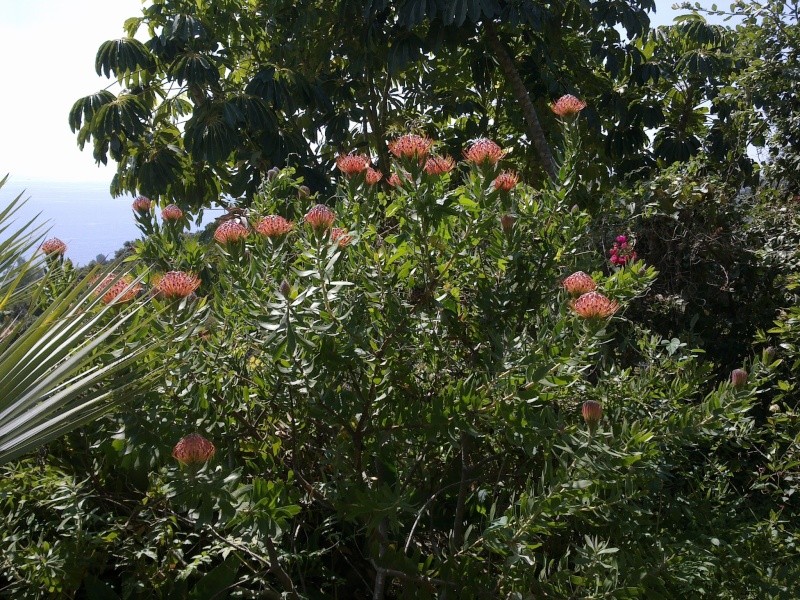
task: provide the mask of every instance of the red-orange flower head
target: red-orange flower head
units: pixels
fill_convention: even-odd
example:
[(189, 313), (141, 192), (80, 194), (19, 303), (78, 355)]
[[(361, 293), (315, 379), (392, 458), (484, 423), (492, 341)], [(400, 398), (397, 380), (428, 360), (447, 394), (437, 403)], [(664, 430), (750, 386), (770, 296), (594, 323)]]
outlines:
[(178, 206), (174, 204), (170, 204), (162, 210), (161, 215), (163, 220), (167, 222), (177, 222), (183, 217), (184, 213)]
[(256, 226), (256, 232), (271, 239), (279, 239), (288, 234), (293, 229), (294, 225), (283, 217), (278, 215), (268, 215), (261, 219)]
[(596, 284), (592, 277), (583, 271), (578, 271), (567, 277), (562, 281), (562, 285), (569, 294), (573, 296), (579, 296), (587, 293), (596, 290)]
[(387, 181), (388, 185), (394, 188), (402, 186), (402, 181), (397, 173), (392, 173)]
[(132, 207), (135, 212), (142, 214), (148, 213), (150, 210), (152, 205), (152, 201), (148, 198), (144, 196), (139, 196), (132, 202)]
[(419, 163), (423, 163), (427, 157), (433, 141), (426, 137), (413, 134), (406, 134), (394, 140), (388, 144), (390, 152), (396, 157), (400, 159), (409, 159), (418, 161)]
[(200, 434), (194, 433), (182, 438), (175, 446), (172, 453), (173, 457), (184, 465), (193, 466), (202, 464), (212, 459), (215, 453), (215, 448), (213, 444)]
[(344, 247), (350, 244), (352, 240), (352, 236), (348, 234), (346, 230), (342, 228), (335, 227), (331, 229), (330, 238), (332, 242), (338, 242), (339, 247)]
[(178, 299), (187, 297), (195, 291), (201, 284), (201, 280), (193, 274), (180, 271), (170, 271), (159, 278), (155, 285), (155, 290), (160, 297), (167, 299)]
[(57, 238), (50, 238), (41, 244), (40, 248), (43, 253), (48, 256), (63, 256), (66, 251), (67, 246), (64, 242)]
[(243, 224), (237, 221), (231, 220), (223, 223), (217, 228), (214, 234), (214, 239), (222, 245), (226, 245), (238, 242), (244, 240), (249, 234), (249, 229)]
[(376, 184), (381, 180), (383, 176), (381, 172), (370, 167), (366, 171), (365, 180), (367, 185), (372, 186)]
[(311, 226), (315, 233), (320, 233), (330, 228), (335, 220), (335, 212), (326, 205), (318, 204), (309, 210), (305, 217), (305, 221)]
[(106, 304), (115, 304), (128, 302), (136, 298), (143, 287), (138, 283), (131, 285), (133, 281), (132, 277), (128, 275), (118, 278), (113, 274), (108, 274), (99, 285), (97, 289), (98, 294), (102, 293), (102, 301)]
[(369, 158), (363, 155), (353, 154), (349, 154), (345, 155), (340, 155), (336, 160), (336, 164), (338, 168), (345, 176), (350, 177), (367, 170), (369, 167)]
[(571, 303), (573, 311), (579, 316), (585, 319), (600, 319), (612, 316), (619, 308), (619, 304), (600, 293), (595, 291), (590, 291), (582, 295)]
[(551, 105), (551, 110), (558, 116), (562, 118), (575, 116), (586, 107), (586, 103), (572, 95), (568, 94), (559, 98), (555, 103)]
[(449, 172), (454, 168), (455, 164), (453, 158), (446, 156), (432, 156), (426, 160), (425, 170), (428, 175), (435, 176), (440, 176)]
[(592, 400), (586, 400), (582, 406), (582, 415), (584, 420), (589, 427), (593, 429), (598, 424), (602, 417), (602, 406), (599, 402)]
[(511, 171), (504, 171), (494, 180), (493, 185), (495, 190), (510, 191), (516, 186), (519, 180), (518, 175)]
[(730, 377), (732, 385), (736, 388), (740, 388), (744, 386), (747, 382), (748, 376), (748, 372), (743, 369), (739, 368), (733, 370)]
[(464, 151), (464, 156), (467, 161), (478, 166), (491, 165), (496, 165), (498, 161), (504, 157), (506, 153), (493, 141), (486, 139), (479, 139), (472, 144), (469, 148)]

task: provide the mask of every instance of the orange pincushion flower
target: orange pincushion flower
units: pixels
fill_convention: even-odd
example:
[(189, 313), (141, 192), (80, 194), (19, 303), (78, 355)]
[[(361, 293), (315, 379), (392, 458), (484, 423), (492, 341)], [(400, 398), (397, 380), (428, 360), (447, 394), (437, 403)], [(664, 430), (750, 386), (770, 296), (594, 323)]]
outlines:
[(375, 185), (381, 180), (383, 176), (381, 172), (377, 170), (370, 167), (371, 168), (367, 168), (366, 173), (365, 179), (367, 184), (371, 186)]
[(155, 289), (158, 295), (166, 299), (174, 299), (185, 298), (194, 292), (201, 285), (201, 280), (193, 274), (180, 271), (170, 271), (159, 278), (155, 285)]
[(294, 224), (283, 217), (278, 215), (269, 215), (260, 220), (256, 227), (256, 231), (260, 234), (272, 239), (281, 238), (290, 232), (293, 228)]
[(596, 290), (596, 284), (592, 277), (583, 271), (578, 271), (567, 277), (562, 281), (562, 285), (569, 294), (573, 296), (578, 296)]
[(472, 144), (469, 148), (464, 151), (464, 156), (467, 161), (478, 166), (489, 165), (496, 165), (499, 160), (506, 154), (495, 142), (487, 139), (479, 139)]
[(181, 463), (188, 466), (198, 465), (209, 461), (215, 455), (215, 447), (211, 442), (199, 434), (193, 433), (182, 438), (175, 446), (171, 455)]
[(214, 234), (214, 240), (223, 245), (225, 245), (238, 242), (246, 238), (249, 234), (249, 229), (243, 224), (237, 221), (231, 220), (223, 223), (217, 228)]
[(152, 201), (148, 198), (144, 196), (139, 196), (132, 202), (132, 207), (134, 211), (142, 214), (146, 213), (150, 211), (152, 205)]
[(389, 150), (395, 157), (399, 158), (414, 159), (421, 163), (426, 159), (433, 141), (428, 138), (414, 134), (406, 134), (396, 139), (389, 143)]
[(162, 210), (161, 215), (163, 220), (169, 222), (175, 222), (179, 220), (183, 217), (184, 213), (178, 206), (174, 204), (170, 204)]
[(388, 185), (392, 187), (399, 187), (403, 184), (400, 178), (397, 173), (392, 173), (387, 181)]
[(433, 156), (428, 158), (425, 165), (425, 170), (428, 175), (435, 176), (440, 176), (451, 171), (454, 168), (455, 164), (454, 160), (448, 156)]
[(48, 256), (58, 255), (62, 255), (66, 252), (67, 246), (64, 242), (57, 238), (50, 238), (41, 244), (40, 248), (43, 253)]
[(344, 247), (350, 244), (352, 240), (352, 236), (348, 234), (346, 230), (342, 228), (335, 227), (331, 229), (330, 238), (332, 242), (338, 242), (339, 247)]
[(340, 155), (336, 160), (337, 166), (342, 173), (348, 177), (353, 176), (366, 170), (369, 168), (369, 158), (363, 155), (353, 154), (346, 155)]
[(551, 105), (551, 110), (558, 116), (562, 118), (567, 117), (571, 117), (577, 114), (586, 107), (586, 103), (572, 95), (568, 94), (559, 98), (555, 103)]
[(129, 302), (135, 298), (143, 287), (138, 283), (131, 285), (134, 279), (130, 276), (126, 275), (120, 278), (113, 274), (108, 274), (99, 285), (96, 291), (97, 294), (102, 293), (102, 301), (106, 304), (113, 304)]
[(317, 204), (309, 210), (305, 217), (305, 221), (311, 225), (312, 229), (316, 232), (321, 232), (330, 228), (336, 216), (334, 211), (325, 205)]
[(590, 291), (582, 295), (571, 303), (572, 310), (579, 316), (586, 319), (605, 318), (612, 316), (619, 308), (619, 304), (600, 293), (595, 291)]
[(519, 178), (517, 174), (511, 171), (504, 171), (494, 180), (493, 185), (495, 190), (510, 191), (517, 185)]

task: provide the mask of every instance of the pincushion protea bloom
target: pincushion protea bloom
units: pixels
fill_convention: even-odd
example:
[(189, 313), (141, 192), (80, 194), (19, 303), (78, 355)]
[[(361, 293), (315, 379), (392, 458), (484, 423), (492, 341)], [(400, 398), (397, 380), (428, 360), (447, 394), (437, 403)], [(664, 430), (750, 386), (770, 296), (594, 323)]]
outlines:
[(325, 205), (317, 204), (308, 211), (305, 216), (305, 221), (309, 224), (315, 232), (321, 232), (330, 228), (336, 216), (334, 211)]
[(179, 220), (183, 217), (184, 213), (178, 206), (174, 204), (170, 204), (162, 210), (161, 215), (163, 220), (169, 222), (174, 222)]
[(499, 160), (504, 157), (506, 153), (493, 141), (486, 139), (479, 139), (472, 144), (469, 148), (464, 151), (464, 158), (469, 162), (478, 166), (489, 165), (496, 165)]
[(590, 428), (594, 428), (598, 424), (602, 417), (602, 406), (599, 402), (592, 400), (586, 400), (582, 406), (582, 415), (584, 420)]
[(272, 239), (281, 238), (290, 232), (293, 228), (294, 224), (283, 217), (278, 215), (268, 215), (260, 220), (256, 226), (256, 231), (260, 234)]
[(344, 247), (350, 244), (352, 240), (352, 236), (348, 234), (346, 230), (342, 228), (335, 227), (331, 229), (330, 238), (332, 242), (338, 242), (339, 247)]
[(402, 181), (397, 173), (392, 173), (388, 179), (387, 181), (388, 185), (394, 188), (395, 187), (399, 187), (402, 185)]
[(367, 170), (369, 167), (369, 158), (363, 155), (353, 154), (346, 155), (340, 155), (336, 160), (337, 167), (342, 173), (348, 177), (350, 177)]
[(586, 103), (574, 96), (569, 94), (567, 94), (559, 98), (555, 103), (551, 105), (551, 110), (558, 116), (562, 118), (574, 116), (586, 107)]
[(191, 466), (202, 464), (210, 460), (215, 455), (215, 448), (213, 444), (200, 434), (194, 433), (184, 437), (177, 443), (173, 449), (172, 456), (184, 465)]
[(453, 158), (446, 156), (433, 156), (428, 158), (425, 165), (425, 170), (428, 175), (435, 176), (440, 176), (451, 171), (455, 165)]
[(372, 186), (376, 184), (381, 180), (383, 176), (381, 172), (370, 167), (366, 169), (365, 180), (368, 185)]
[(421, 163), (425, 160), (429, 152), (432, 142), (429, 138), (413, 134), (406, 134), (394, 140), (388, 144), (390, 152), (396, 157), (402, 159), (409, 159), (416, 160)]
[(67, 246), (63, 241), (57, 238), (50, 238), (41, 244), (40, 249), (45, 255), (50, 256), (62, 255), (66, 252)]
[(586, 319), (601, 318), (607, 318), (614, 314), (619, 308), (619, 304), (600, 293), (595, 291), (591, 291), (582, 295), (571, 303), (572, 310), (579, 316)]
[(160, 277), (155, 284), (155, 290), (160, 297), (167, 299), (174, 299), (185, 298), (194, 292), (201, 285), (201, 280), (193, 274), (181, 271), (170, 271)]
[(143, 214), (149, 212), (152, 206), (152, 201), (148, 198), (144, 196), (139, 196), (132, 202), (132, 209), (136, 212)]
[(131, 286), (133, 279), (130, 275), (125, 275), (119, 278), (114, 274), (109, 274), (102, 280), (97, 289), (97, 294), (102, 293), (102, 301), (106, 304), (115, 304), (128, 302), (134, 299), (142, 289), (141, 285), (137, 283)]
[(573, 296), (579, 296), (588, 292), (594, 291), (596, 288), (596, 284), (592, 277), (583, 271), (578, 271), (567, 277), (562, 281), (562, 285), (567, 292)]
[(733, 387), (740, 388), (744, 386), (747, 382), (748, 377), (748, 373), (745, 369), (737, 368), (739, 369), (734, 369), (731, 373), (730, 379)]
[(237, 221), (231, 220), (223, 223), (217, 228), (214, 234), (214, 240), (223, 245), (225, 245), (238, 242), (246, 238), (249, 234), (249, 229), (243, 224)]
[(519, 180), (518, 175), (511, 171), (504, 171), (494, 180), (493, 185), (495, 190), (510, 191), (516, 186)]

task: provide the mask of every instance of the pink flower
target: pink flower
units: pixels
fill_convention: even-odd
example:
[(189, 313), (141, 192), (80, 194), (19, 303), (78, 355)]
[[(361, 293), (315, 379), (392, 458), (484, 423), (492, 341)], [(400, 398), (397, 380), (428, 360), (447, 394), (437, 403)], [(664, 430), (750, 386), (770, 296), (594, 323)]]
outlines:
[(63, 256), (66, 251), (67, 246), (64, 242), (57, 238), (50, 238), (41, 244), (40, 248), (43, 253), (48, 256)]
[(140, 284), (131, 285), (133, 281), (132, 277), (128, 275), (118, 278), (113, 274), (108, 274), (99, 285), (96, 291), (97, 294), (103, 293), (102, 300), (105, 304), (115, 304), (128, 302), (134, 299), (138, 295), (142, 288)]
[(739, 368), (733, 370), (730, 377), (732, 385), (736, 388), (740, 388), (744, 386), (747, 382), (748, 376), (748, 372), (743, 369)]
[(338, 241), (339, 247), (344, 247), (350, 244), (352, 240), (352, 236), (348, 234), (346, 230), (342, 228), (335, 227), (331, 229), (330, 238), (332, 242)]
[(377, 170), (370, 167), (366, 171), (365, 182), (366, 180), (367, 185), (372, 186), (376, 184), (381, 180), (383, 176), (381, 172)]
[(602, 417), (602, 406), (599, 402), (591, 400), (583, 402), (582, 409), (582, 415), (584, 420), (591, 429), (594, 429), (601, 419)]
[(249, 229), (243, 224), (234, 220), (230, 220), (219, 225), (214, 234), (214, 240), (223, 245), (225, 245), (238, 242), (246, 238), (249, 234)]
[(583, 294), (571, 303), (571, 307), (576, 314), (582, 318), (587, 319), (600, 319), (612, 316), (619, 308), (619, 304), (600, 293), (595, 291), (591, 291)]
[(200, 286), (201, 282), (199, 278), (193, 274), (180, 271), (169, 271), (158, 279), (155, 285), (155, 289), (158, 295), (166, 299), (176, 299), (188, 297), (191, 294)]
[(583, 271), (578, 271), (567, 277), (562, 281), (562, 285), (569, 294), (573, 296), (579, 296), (595, 290), (596, 288), (596, 284), (592, 277)]
[(479, 139), (472, 144), (468, 149), (464, 151), (464, 156), (467, 161), (478, 166), (491, 165), (496, 165), (499, 160), (504, 157), (506, 153), (493, 141), (486, 139)]
[(402, 186), (402, 181), (397, 173), (392, 173), (387, 181), (388, 185), (394, 188)]
[(174, 204), (170, 204), (162, 210), (161, 215), (163, 220), (167, 222), (174, 222), (178, 221), (183, 217), (184, 213), (178, 206)]
[(577, 114), (586, 107), (586, 103), (572, 95), (568, 94), (561, 97), (551, 106), (551, 110), (558, 116), (562, 118), (567, 117), (571, 117)]
[(495, 190), (510, 191), (516, 186), (519, 180), (517, 174), (511, 171), (504, 171), (494, 180), (493, 185)]
[(305, 221), (310, 224), (313, 230), (317, 233), (327, 230), (331, 227), (336, 216), (334, 211), (325, 205), (317, 204), (309, 210), (305, 217)]
[(637, 260), (637, 255), (633, 248), (634, 244), (628, 241), (628, 237), (625, 235), (618, 235), (609, 252), (609, 259), (611, 263), (617, 266), (624, 266), (630, 262), (633, 262)]
[(438, 156), (432, 156), (426, 160), (425, 170), (428, 175), (435, 176), (440, 176), (451, 171), (455, 167), (455, 162), (451, 157), (447, 156), (442, 157)]
[(260, 234), (272, 239), (280, 238), (286, 235), (293, 229), (294, 225), (292, 222), (287, 221), (284, 217), (277, 215), (270, 215), (261, 219), (256, 226), (256, 231)]
[(425, 137), (413, 134), (406, 134), (389, 143), (389, 151), (396, 157), (402, 159), (409, 159), (416, 160), (421, 163), (426, 159), (433, 141)]
[(152, 201), (148, 198), (144, 196), (139, 196), (132, 202), (132, 207), (135, 212), (142, 214), (148, 213), (150, 210), (152, 205)]
[(200, 434), (194, 433), (184, 437), (177, 443), (173, 449), (172, 456), (184, 465), (191, 466), (201, 464), (210, 460), (215, 455), (215, 448), (213, 444)]
[(345, 176), (350, 177), (367, 170), (369, 167), (369, 158), (363, 155), (353, 154), (349, 154), (347, 155), (340, 155), (336, 160), (337, 167)]

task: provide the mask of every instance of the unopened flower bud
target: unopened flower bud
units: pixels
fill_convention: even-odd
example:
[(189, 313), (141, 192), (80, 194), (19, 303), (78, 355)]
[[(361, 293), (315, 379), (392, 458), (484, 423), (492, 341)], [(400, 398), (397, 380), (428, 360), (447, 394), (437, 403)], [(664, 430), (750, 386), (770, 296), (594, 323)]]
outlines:
[(593, 430), (602, 418), (602, 406), (599, 402), (592, 400), (586, 400), (582, 406), (582, 416), (587, 425)]
[(275, 179), (278, 175), (280, 171), (275, 167), (273, 167), (267, 171), (267, 179), (271, 181)]
[(731, 373), (730, 379), (732, 384), (734, 388), (740, 388), (744, 386), (747, 382), (748, 376), (748, 372), (743, 369), (734, 369)]
[(284, 298), (289, 299), (292, 291), (292, 288), (288, 281), (284, 279), (280, 285), (279, 290), (281, 294)]
[(762, 355), (762, 359), (763, 363), (769, 365), (776, 361), (777, 353), (777, 349), (773, 346), (769, 346), (763, 350)]
[(300, 185), (298, 189), (298, 196), (300, 199), (304, 199), (309, 197), (311, 193), (310, 188), (304, 185)]
[(503, 232), (507, 235), (511, 235), (512, 232), (517, 219), (517, 217), (513, 215), (509, 214), (503, 214), (500, 219)]

